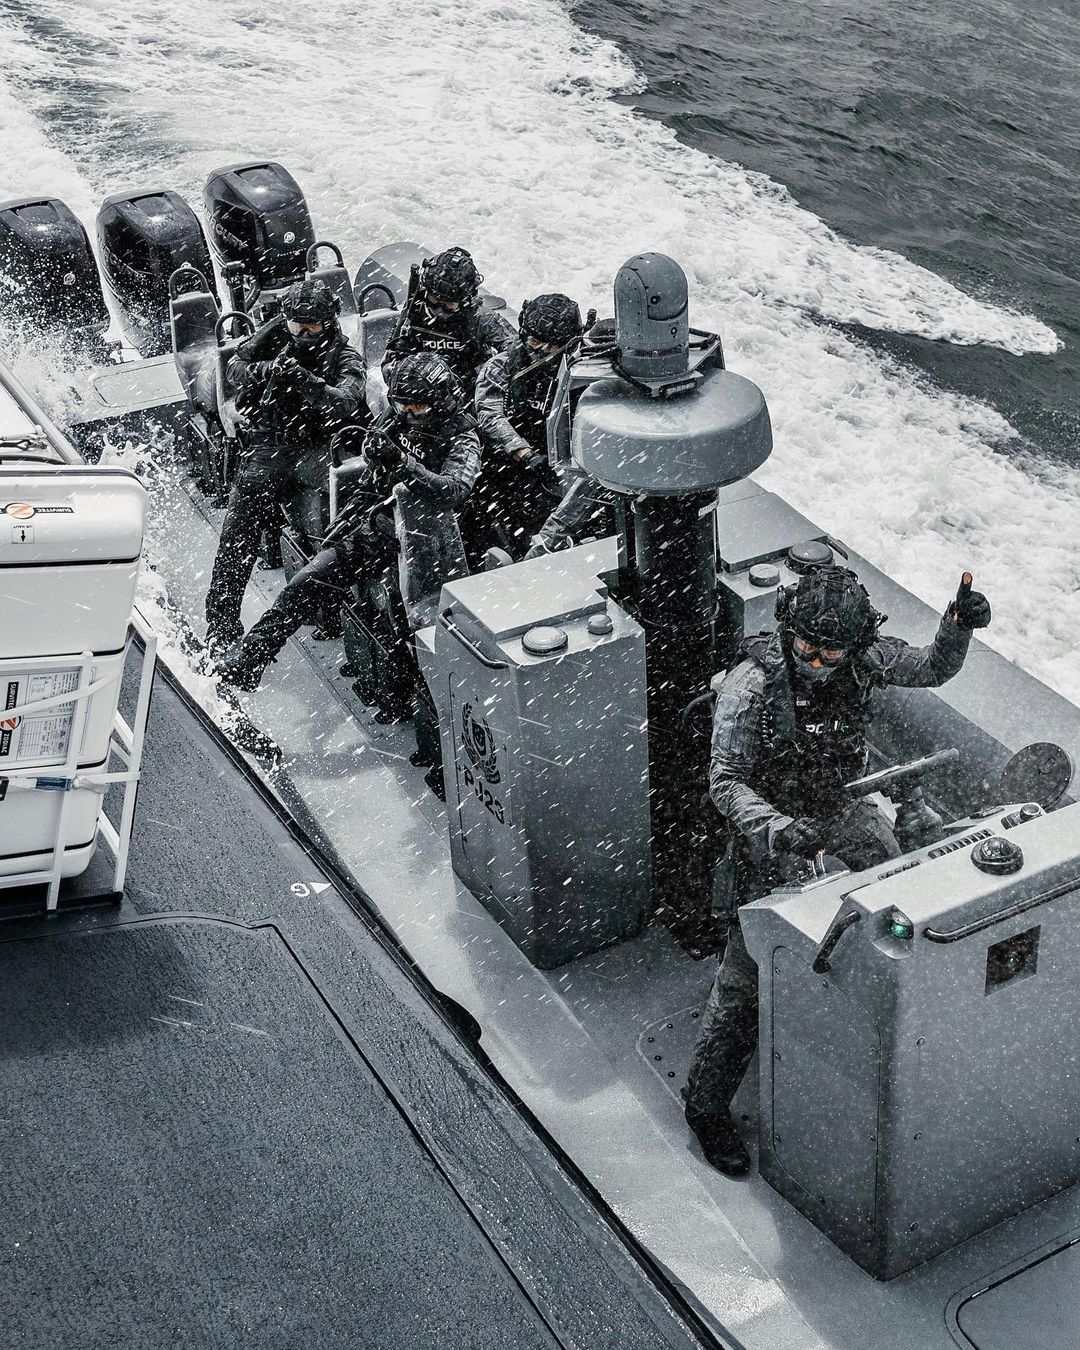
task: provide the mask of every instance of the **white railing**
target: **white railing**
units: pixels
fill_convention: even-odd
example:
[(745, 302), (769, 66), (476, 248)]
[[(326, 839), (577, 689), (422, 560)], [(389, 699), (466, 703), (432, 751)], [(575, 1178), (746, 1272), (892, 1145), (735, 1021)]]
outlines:
[[(116, 825), (107, 816), (102, 802), (97, 815), (98, 830), (112, 850), (114, 863), (112, 891), (122, 892), (125, 879), (156, 660), (157, 636), (138, 610), (133, 610), (123, 661), (114, 674), (93, 680), (94, 654), (89, 652), (37, 658), (16, 657), (0, 659), (0, 680), (5, 670), (40, 673), (77, 671), (76, 689), (3, 710), (0, 716), (20, 716), (50, 707), (74, 706), (64, 762), (0, 775), (0, 782), (6, 792), (47, 791), (60, 794), (52, 849), (47, 864), (37, 869), (0, 877), (0, 889), (46, 885), (48, 911), (58, 907), (63, 876), (67, 811), (73, 791), (90, 791), (104, 794), (115, 784), (122, 788), (120, 816)], [(142, 653), (134, 715), (130, 726), (117, 709), (105, 759), (106, 770), (114, 756), (125, 766), (122, 772), (79, 772), (79, 763), (90, 698), (110, 683), (118, 683), (125, 673), (135, 634), (142, 640)]]

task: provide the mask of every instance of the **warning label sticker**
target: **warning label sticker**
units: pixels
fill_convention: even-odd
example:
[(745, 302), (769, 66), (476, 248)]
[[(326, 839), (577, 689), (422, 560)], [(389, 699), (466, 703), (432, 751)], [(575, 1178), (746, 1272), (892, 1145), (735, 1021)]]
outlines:
[(74, 509), (71, 505), (56, 504), (46, 505), (21, 502), (10, 502), (0, 504), (0, 514), (5, 514), (14, 520), (25, 521), (30, 519), (37, 515), (60, 514), (74, 514)]
[(73, 692), (78, 686), (78, 670), (55, 671), (17, 674), (5, 677), (0, 683), (2, 694), (0, 714), (0, 763), (9, 768), (17, 762), (62, 763), (67, 757), (75, 711), (75, 703), (61, 704), (24, 715), (11, 715), (10, 710), (22, 705)]

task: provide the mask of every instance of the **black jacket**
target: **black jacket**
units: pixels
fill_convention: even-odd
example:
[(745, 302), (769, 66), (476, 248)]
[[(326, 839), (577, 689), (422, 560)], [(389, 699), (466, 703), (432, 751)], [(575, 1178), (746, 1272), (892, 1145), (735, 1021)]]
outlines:
[(475, 419), (462, 411), (434, 421), (430, 429), (409, 427), (404, 418), (391, 410), (383, 415), (368, 432), (364, 442), (363, 457), (372, 468), (377, 483), (388, 488), (399, 481), (420, 495), (456, 511), (471, 492), (480, 470), (481, 454)]
[(743, 658), (714, 682), (718, 695), (713, 724), (710, 793), (719, 812), (764, 855), (769, 852), (774, 834), (798, 814), (827, 818), (842, 808), (842, 784), (863, 774), (867, 761), (866, 730), (874, 691), (890, 685), (911, 688), (939, 687), (961, 670), (972, 635), (946, 613), (931, 644), (915, 648), (898, 638), (880, 635), (819, 688), (801, 689), (793, 683), (781, 633), (765, 634), (746, 640)]
[(486, 443), (498, 453), (512, 455), (523, 450), (534, 450), (547, 454), (546, 420), (561, 367), (560, 359), (537, 360), (519, 340), (509, 350), (495, 354), (483, 366), (476, 383), (475, 404), (480, 428)]
[(316, 355), (294, 353), (285, 317), (279, 314), (238, 347), (227, 368), (228, 381), (236, 391), (237, 408), (246, 421), (251, 443), (303, 447), (325, 443), (340, 427), (366, 418), (366, 371), (361, 357), (339, 330)]

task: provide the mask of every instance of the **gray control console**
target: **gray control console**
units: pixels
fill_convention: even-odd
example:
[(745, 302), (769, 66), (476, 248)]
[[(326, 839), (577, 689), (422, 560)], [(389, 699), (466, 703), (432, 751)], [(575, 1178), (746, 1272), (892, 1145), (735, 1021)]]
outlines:
[(880, 1279), (889, 1279), (1080, 1180), (1080, 924), (1080, 804), (1046, 815), (1036, 804), (1017, 803), (955, 823), (944, 841), (862, 873), (833, 875), (798, 889), (777, 891), (740, 912), (747, 947), (758, 964), (760, 997), (760, 1166), (764, 1178), (864, 1268)]
[(536, 966), (549, 969), (631, 934), (643, 920), (651, 895), (649, 789), (644, 637), (640, 626), (610, 599), (601, 574), (616, 567), (615, 541), (607, 540), (444, 585), (435, 631), (419, 644), (422, 668), (439, 713), (453, 868)]

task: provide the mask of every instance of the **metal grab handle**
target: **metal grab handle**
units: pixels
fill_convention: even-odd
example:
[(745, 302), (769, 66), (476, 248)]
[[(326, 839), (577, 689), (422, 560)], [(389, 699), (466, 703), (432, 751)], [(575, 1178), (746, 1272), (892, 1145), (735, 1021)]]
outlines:
[(1040, 893), (953, 930), (923, 929), (923, 936), (934, 943), (947, 944), (961, 940), (996, 924), (1018, 916), (1042, 904), (1073, 892), (1080, 892), (1080, 878), (1076, 878)]
[(322, 240), (314, 243), (307, 249), (305, 260), (306, 271), (311, 272), (317, 264), (318, 256), (318, 250), (322, 248), (328, 248), (333, 251), (337, 266), (343, 266), (343, 257), (340, 248), (330, 240)]
[(374, 282), (365, 286), (356, 296), (356, 304), (362, 315), (365, 311), (363, 306), (369, 294), (376, 291), (380, 291), (385, 294), (389, 302), (388, 308), (395, 311), (398, 307), (396, 298), (392, 290), (382, 283)]
[(198, 279), (200, 285), (196, 290), (213, 296), (210, 286), (201, 270), (190, 264), (183, 264), (172, 272), (168, 280), (168, 292), (170, 300), (178, 298), (180, 294), (194, 293), (190, 291), (180, 292), (178, 278), (184, 275), (191, 275)]
[(223, 328), (226, 323), (239, 319), (244, 321), (249, 327), (248, 337), (256, 333), (256, 324), (250, 315), (242, 311), (236, 310), (230, 310), (220, 316), (215, 326), (215, 341), (218, 346), (223, 345)]
[(853, 910), (838, 917), (830, 927), (822, 944), (812, 964), (813, 971), (818, 974), (824, 974), (831, 970), (830, 958), (840, 940), (847, 931), (862, 919), (862, 914)]
[(450, 617), (452, 610), (448, 609), (440, 614), (439, 620), (443, 627), (453, 636), (486, 668), (494, 670), (503, 670), (508, 668), (508, 663), (504, 661), (498, 661), (488, 657), (460, 630)]

